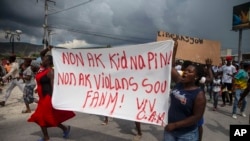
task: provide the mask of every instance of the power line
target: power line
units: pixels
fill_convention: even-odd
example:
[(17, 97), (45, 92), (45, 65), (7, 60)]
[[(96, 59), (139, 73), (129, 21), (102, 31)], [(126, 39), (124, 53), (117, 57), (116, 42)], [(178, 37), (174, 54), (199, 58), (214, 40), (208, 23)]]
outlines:
[(66, 9), (61, 10), (53, 13), (48, 14), (48, 16), (51, 15), (59, 13), (65, 11), (78, 7), (82, 5), (84, 5), (94, 0), (89, 0), (89, 1), (78, 4), (74, 6), (70, 7)]
[[(73, 28), (70, 26), (63, 24), (58, 25), (60, 26), (55, 26), (53, 27), (58, 27), (62, 29), (71, 29), (75, 30), (82, 31), (90, 33), (100, 34), (110, 36), (115, 36), (115, 37), (119, 36), (125, 38), (135, 39), (144, 40), (152, 40), (152, 38), (143, 38), (136, 36), (138, 37), (133, 36), (129, 36), (116, 34), (105, 33), (101, 32), (103, 33), (87, 30), (79, 30), (79, 28), (78, 29)], [(146, 33), (148, 34), (156, 34), (154, 33)], [(143, 33), (143, 35), (147, 34), (145, 33)], [(82, 28), (80, 28), (80, 29), (84, 29)], [(135, 33), (137, 32), (132, 32)], [(127, 29), (126, 31), (128, 31)]]
[[(111, 39), (125, 41), (135, 43), (140, 43), (147, 42), (144, 40), (151, 41), (153, 40), (151, 39), (142, 38), (134, 37), (127, 37), (123, 38), (117, 37), (117, 35), (106, 34), (104, 33), (100, 33), (88, 31), (79, 30), (75, 29), (69, 29), (69, 28), (67, 29), (59, 27), (51, 26), (48, 27), (52, 28), (65, 30), (67, 31), (79, 33), (89, 35), (101, 37), (105, 38), (109, 38)], [(129, 38), (134, 38), (132, 39), (127, 39)], [(139, 39), (141, 41), (138, 41)], [(138, 40), (136, 40), (137, 38)]]

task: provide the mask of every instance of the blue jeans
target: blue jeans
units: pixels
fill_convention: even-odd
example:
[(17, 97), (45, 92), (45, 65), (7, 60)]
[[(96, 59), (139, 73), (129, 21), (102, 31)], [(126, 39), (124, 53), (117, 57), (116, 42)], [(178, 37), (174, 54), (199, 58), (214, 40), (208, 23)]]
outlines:
[(219, 95), (219, 92), (213, 92), (213, 96), (214, 102), (213, 104), (214, 108), (217, 108)]
[(189, 132), (186, 132), (184, 133), (180, 131), (171, 131), (173, 132), (164, 131), (164, 137), (163, 141), (198, 141), (198, 135), (199, 137), (198, 133), (199, 135), (198, 130), (198, 128), (195, 128), (195, 129)]
[[(238, 104), (238, 100), (239, 102), (240, 97), (244, 90), (238, 89), (236, 89), (235, 92), (235, 97), (233, 106), (233, 110), (232, 114), (236, 114), (237, 112)], [(240, 111), (243, 112), (244, 112), (247, 104), (246, 97), (242, 100), (242, 105)]]
[(11, 94), (12, 90), (17, 86), (20, 90), (22, 93), (23, 91), (23, 89), (25, 84), (24, 84), (22, 79), (16, 80), (18, 79), (12, 79), (12, 80), (9, 85), (7, 89), (6, 88), (6, 93), (4, 99), (5, 102), (7, 102), (7, 100)]

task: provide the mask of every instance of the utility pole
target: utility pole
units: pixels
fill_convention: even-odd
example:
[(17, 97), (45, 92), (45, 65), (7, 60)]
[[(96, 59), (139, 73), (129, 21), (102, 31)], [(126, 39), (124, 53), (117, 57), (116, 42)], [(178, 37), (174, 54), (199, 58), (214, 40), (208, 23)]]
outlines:
[(52, 35), (56, 33), (51, 32), (54, 31), (50, 29), (46, 30), (48, 31), (48, 45), (52, 45)]
[[(48, 33), (47, 35), (48, 23), (48, 2), (50, 2), (54, 4), (55, 6), (56, 2), (52, 0), (45, 0), (44, 7), (45, 12), (44, 19), (44, 25), (43, 23), (44, 33), (42, 42), (44, 46), (44, 50), (47, 46), (48, 44), (48, 35), (47, 37)], [(38, 0), (37, 1), (38, 3)]]
[(242, 29), (239, 29), (239, 36), (238, 49), (238, 61), (239, 65), (242, 60), (242, 54), (241, 49), (242, 35)]

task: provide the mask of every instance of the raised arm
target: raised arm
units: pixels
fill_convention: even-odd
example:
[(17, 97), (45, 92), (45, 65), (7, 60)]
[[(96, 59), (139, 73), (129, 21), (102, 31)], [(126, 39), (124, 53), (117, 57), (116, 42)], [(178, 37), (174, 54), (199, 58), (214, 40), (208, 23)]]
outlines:
[(205, 60), (205, 61), (207, 68), (207, 73), (208, 75), (206, 77), (206, 82), (210, 83), (211, 81), (212, 83), (213, 78), (214, 78), (212, 70), (212, 60), (208, 58), (208, 59)]
[(172, 62), (171, 77), (171, 81), (176, 82), (174, 83), (178, 83), (181, 79), (181, 77), (177, 70), (176, 71), (174, 64), (175, 66), (175, 61), (178, 45), (178, 41), (177, 40), (173, 40), (175, 41), (173, 51), (172, 58)]
[(45, 56), (48, 51), (49, 51), (54, 47), (52, 46), (48, 46), (47, 48), (43, 49), (40, 53), (41, 60), (44, 56)]

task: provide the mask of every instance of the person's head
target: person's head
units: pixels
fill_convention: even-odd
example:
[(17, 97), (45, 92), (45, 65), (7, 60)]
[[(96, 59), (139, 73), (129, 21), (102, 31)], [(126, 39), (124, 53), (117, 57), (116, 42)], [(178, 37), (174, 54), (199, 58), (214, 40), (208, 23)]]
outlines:
[(31, 64), (31, 70), (35, 73), (39, 70), (40, 66), (40, 62), (32, 61)]
[(23, 63), (20, 65), (20, 69), (25, 70), (27, 68), (27, 64)]
[(231, 56), (227, 56), (226, 59), (226, 65), (228, 66), (232, 64), (232, 57)]
[(191, 84), (192, 83), (197, 86), (201, 85), (200, 84), (200, 81), (204, 75), (204, 70), (201, 65), (195, 64), (191, 64), (187, 66), (184, 70), (184, 72), (182, 76), (183, 78), (182, 83), (186, 83), (187, 85), (187, 83)]
[(187, 60), (185, 60), (182, 64), (182, 70), (183, 70), (188, 67), (188, 66), (193, 64), (191, 61)]
[(242, 64), (243, 68), (245, 71), (249, 71), (250, 69), (250, 62), (243, 62)]
[(53, 59), (51, 55), (46, 55), (45, 57), (44, 55), (42, 62), (42, 66), (46, 68), (46, 67), (50, 67), (53, 66)]
[(14, 55), (9, 56), (9, 59), (8, 59), (10, 63), (17, 61), (16, 60), (16, 56)]
[(30, 58), (25, 58), (24, 61), (25, 66), (28, 66), (26, 67), (30, 66), (30, 65), (32, 61), (32, 59)]

